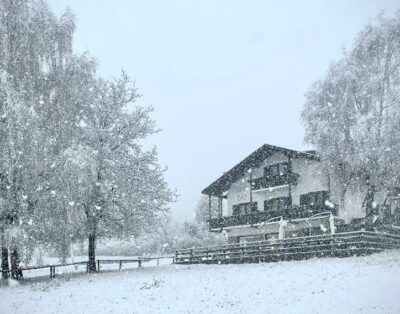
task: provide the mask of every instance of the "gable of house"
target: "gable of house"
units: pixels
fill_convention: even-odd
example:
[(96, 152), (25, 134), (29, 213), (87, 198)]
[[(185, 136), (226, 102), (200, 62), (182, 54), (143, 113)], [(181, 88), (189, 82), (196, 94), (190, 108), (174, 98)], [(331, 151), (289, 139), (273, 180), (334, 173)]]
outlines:
[(314, 152), (302, 152), (288, 149), (267, 144), (266, 143), (247, 157), (238, 164), (225, 173), (202, 191), (202, 194), (213, 196), (222, 196), (224, 192), (228, 191), (231, 185), (245, 176), (250, 169), (257, 169), (270, 157), (279, 153), (282, 154), (288, 158), (297, 158), (302, 157), (309, 160), (319, 160), (319, 158)]

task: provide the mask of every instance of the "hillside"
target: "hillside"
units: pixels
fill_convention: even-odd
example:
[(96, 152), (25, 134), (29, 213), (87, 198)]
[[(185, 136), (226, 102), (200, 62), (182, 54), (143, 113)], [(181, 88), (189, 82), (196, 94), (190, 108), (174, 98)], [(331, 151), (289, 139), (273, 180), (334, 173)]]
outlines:
[(60, 276), (54, 280), (34, 281), (1, 288), (0, 312), (5, 313), (134, 313), (208, 313), (212, 312), (225, 313), (400, 313), (400, 307), (400, 252), (386, 252), (365, 257), (315, 259), (305, 261), (262, 264), (216, 265), (198, 265), (188, 266), (166, 265), (159, 267), (146, 267), (118, 272), (107, 272), (91, 275), (82, 274), (69, 277)]

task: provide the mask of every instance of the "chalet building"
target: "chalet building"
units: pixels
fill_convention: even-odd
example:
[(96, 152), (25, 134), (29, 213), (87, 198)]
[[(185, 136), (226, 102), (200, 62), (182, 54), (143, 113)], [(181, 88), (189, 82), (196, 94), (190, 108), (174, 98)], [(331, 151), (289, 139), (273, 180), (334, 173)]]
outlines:
[[(285, 238), (338, 232), (352, 230), (357, 227), (361, 227), (366, 217), (365, 202), (367, 191), (366, 187), (361, 184), (356, 184), (349, 186), (343, 198), (337, 178), (332, 178), (323, 171), (318, 155), (313, 151), (297, 151), (265, 144), (204, 189), (202, 193), (210, 197), (210, 217), (209, 224), (211, 232), (223, 232), (227, 234), (229, 242), (249, 242), (268, 239), (272, 241)], [(375, 195), (376, 204), (389, 204), (389, 210), (392, 214), (400, 208), (399, 196), (381, 192)], [(211, 217), (211, 197), (218, 197), (218, 217)], [(340, 209), (339, 203), (343, 204)]]

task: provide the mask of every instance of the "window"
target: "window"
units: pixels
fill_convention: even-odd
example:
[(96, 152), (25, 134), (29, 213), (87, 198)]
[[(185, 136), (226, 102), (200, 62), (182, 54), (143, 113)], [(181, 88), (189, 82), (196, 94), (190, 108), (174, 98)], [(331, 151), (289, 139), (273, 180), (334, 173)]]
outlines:
[(300, 195), (300, 205), (305, 206), (323, 206), (325, 205), (325, 201), (329, 199), (329, 193), (326, 191), (319, 191), (315, 192), (312, 192), (305, 194)]
[(279, 175), (281, 175), (282, 176), (287, 174), (288, 172), (288, 164), (286, 163), (281, 163), (283, 164), (279, 164)]
[(316, 197), (317, 199), (317, 195), (315, 194), (310, 194), (309, 197), (309, 205), (315, 205), (317, 204)]
[(288, 174), (288, 163), (278, 163), (264, 168), (264, 177), (268, 177), (273, 176), (271, 177), (283, 176)]
[(233, 208), (233, 215), (240, 215), (240, 206), (238, 205), (233, 205), (232, 210)]
[(273, 199), (269, 200), (266, 200), (264, 203), (264, 211), (285, 211), (290, 205), (290, 201), (288, 197), (282, 197)]
[(249, 203), (243, 203), (235, 205), (232, 206), (233, 211), (233, 215), (242, 215), (249, 214), (255, 212), (257, 212), (257, 202), (252, 202), (254, 203), (247, 202)]
[(269, 168), (271, 169), (270, 172), (272, 176), (277, 176), (279, 173), (279, 165), (274, 165)]
[(325, 201), (329, 198), (327, 196), (325, 199), (325, 196), (323, 192), (322, 193), (318, 193), (316, 196), (316, 198), (315, 202), (318, 204), (324, 205)]

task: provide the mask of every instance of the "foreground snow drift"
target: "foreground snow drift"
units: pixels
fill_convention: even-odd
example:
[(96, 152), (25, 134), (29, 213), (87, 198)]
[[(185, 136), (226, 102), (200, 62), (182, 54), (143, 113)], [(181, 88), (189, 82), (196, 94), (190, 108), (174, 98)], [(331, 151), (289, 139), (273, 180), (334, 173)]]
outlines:
[(21, 285), (0, 288), (0, 312), (5, 313), (168, 313), (359, 313), (400, 313), (400, 252), (385, 252), (376, 255), (343, 259), (318, 259), (295, 262), (285, 262), (264, 264), (168, 266), (143, 268), (117, 272), (108, 272), (92, 275), (83, 274), (75, 276), (38, 282), (27, 282)]

